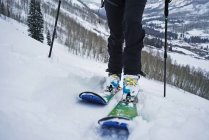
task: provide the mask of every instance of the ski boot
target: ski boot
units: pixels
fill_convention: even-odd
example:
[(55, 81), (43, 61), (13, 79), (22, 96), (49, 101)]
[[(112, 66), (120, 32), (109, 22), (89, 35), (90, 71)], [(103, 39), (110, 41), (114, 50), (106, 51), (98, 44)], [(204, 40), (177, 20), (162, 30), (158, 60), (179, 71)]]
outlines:
[(107, 92), (114, 94), (118, 92), (120, 89), (120, 84), (119, 86), (120, 79), (120, 75), (116, 74), (109, 74), (109, 75), (106, 79), (106, 81), (104, 85), (104, 91)]
[(122, 99), (124, 102), (131, 103), (129, 102), (137, 103), (138, 101), (137, 95), (139, 91), (139, 88), (138, 81), (140, 77), (137, 75), (124, 75), (123, 86), (123, 94)]

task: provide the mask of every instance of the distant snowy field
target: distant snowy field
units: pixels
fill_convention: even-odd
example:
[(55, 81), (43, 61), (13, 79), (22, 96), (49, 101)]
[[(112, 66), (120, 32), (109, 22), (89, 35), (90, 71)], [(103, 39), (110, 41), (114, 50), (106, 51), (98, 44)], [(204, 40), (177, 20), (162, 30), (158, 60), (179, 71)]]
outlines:
[(192, 30), (187, 32), (188, 34), (192, 36), (196, 36), (208, 38), (209, 36), (209, 34), (205, 33), (205, 31), (203, 30), (192, 29)]
[[(177, 64), (184, 65), (184, 66), (189, 65), (190, 67), (194, 67), (195, 69), (199, 69), (199, 68), (206, 72), (209, 72), (209, 60), (199, 59), (194, 57), (197, 57), (197, 54), (193, 53), (192, 52), (185, 49), (184, 48), (174, 47), (173, 50), (176, 51), (180, 51), (186, 54), (187, 55), (177, 53), (175, 52), (170, 52), (169, 50), (168, 55), (171, 58), (173, 63), (176, 62)], [(158, 52), (160, 52), (162, 55), (163, 58), (164, 50), (157, 50), (148, 48), (145, 46), (146, 47), (142, 50), (144, 50), (148, 52), (152, 51), (153, 53), (153, 51), (157, 53)]]
[[(86, 59), (70, 54), (67, 48), (55, 42), (51, 60), (47, 58), (49, 48), (48, 46), (34, 40), (27, 36), (26, 27), (12, 20), (5, 21), (0, 18), (0, 140), (84, 140), (94, 140), (115, 139), (115, 136), (101, 137), (97, 120), (107, 115), (108, 113), (121, 97), (121, 93), (114, 98), (109, 105), (103, 107), (94, 105), (90, 105), (80, 102), (78, 95), (80, 91), (88, 90), (99, 91), (100, 86), (99, 82), (106, 76), (105, 70), (106, 64), (93, 61), (95, 60)], [(167, 87), (167, 98), (163, 98), (163, 83), (142, 78), (140, 80), (141, 92), (139, 96), (140, 103), (138, 106), (140, 114), (134, 121), (135, 125), (129, 138), (131, 140), (209, 140), (209, 101), (171, 86)]]

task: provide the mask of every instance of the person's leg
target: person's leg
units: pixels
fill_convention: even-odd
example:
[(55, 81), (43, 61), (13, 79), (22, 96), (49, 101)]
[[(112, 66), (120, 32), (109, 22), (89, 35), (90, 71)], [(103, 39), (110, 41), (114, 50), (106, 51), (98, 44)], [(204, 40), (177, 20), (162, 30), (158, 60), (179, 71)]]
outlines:
[(123, 25), (124, 7), (124, 0), (105, 0), (105, 7), (108, 23), (108, 24), (110, 31), (110, 35), (108, 39), (108, 51), (110, 58), (109, 57), (108, 70), (106, 70), (110, 73), (115, 74), (121, 74), (122, 72), (122, 48), (124, 40)]
[(124, 74), (133, 75), (135, 75), (140, 74), (141, 70), (141, 51), (143, 47), (143, 39), (145, 35), (145, 33), (143, 29), (142, 28), (142, 23), (141, 23), (145, 5), (146, 4), (146, 0), (126, 0), (125, 3), (125, 10), (124, 14), (125, 22), (125, 39), (126, 45), (124, 49), (123, 59), (124, 67)]

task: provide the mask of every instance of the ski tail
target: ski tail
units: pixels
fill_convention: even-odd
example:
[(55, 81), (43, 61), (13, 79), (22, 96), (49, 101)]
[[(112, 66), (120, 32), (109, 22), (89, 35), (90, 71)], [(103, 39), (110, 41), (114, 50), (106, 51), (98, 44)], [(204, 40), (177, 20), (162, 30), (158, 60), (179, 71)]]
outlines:
[(131, 124), (133, 123), (133, 119), (138, 116), (137, 107), (136, 103), (132, 102), (128, 102), (120, 101), (112, 110), (108, 115), (108, 116), (103, 118), (98, 121), (99, 125), (103, 128), (112, 128), (118, 130), (126, 130), (128, 132), (132, 125)]
[(113, 128), (123, 130), (127, 130), (128, 132), (128, 126), (130, 122), (131, 121), (127, 118), (123, 117), (106, 117), (101, 119), (98, 121), (98, 122), (102, 128)]
[(90, 92), (86, 91), (88, 92), (83, 92), (79, 94), (79, 97), (83, 100), (87, 102), (90, 102), (95, 104), (106, 105), (107, 103), (107, 101), (101, 96), (100, 95), (93, 92)]

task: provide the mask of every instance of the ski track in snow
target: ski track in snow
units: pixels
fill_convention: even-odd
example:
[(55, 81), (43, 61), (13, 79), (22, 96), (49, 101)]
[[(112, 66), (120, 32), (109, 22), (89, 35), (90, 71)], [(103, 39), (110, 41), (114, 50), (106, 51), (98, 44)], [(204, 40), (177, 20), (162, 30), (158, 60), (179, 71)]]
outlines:
[[(31, 140), (83, 140), (103, 140), (122, 139), (117, 133), (112, 135), (102, 136), (97, 121), (101, 118), (106, 116), (121, 97), (121, 92), (106, 106), (101, 106), (93, 105), (82, 102), (78, 99), (78, 94), (85, 90), (91, 90), (99, 92), (100, 88), (100, 83), (106, 75), (105, 71), (106, 65), (89, 59), (85, 59), (75, 55), (68, 53), (67, 48), (57, 43), (54, 44), (53, 52), (51, 60), (47, 58), (49, 47), (30, 38), (24, 32), (25, 28), (20, 25), (16, 26), (14, 21), (5, 21), (0, 18), (0, 112), (0, 140), (22, 140), (26, 139)], [(135, 119), (128, 140), (187, 140), (209, 140), (209, 101), (176, 88), (168, 85), (167, 90), (167, 97), (163, 99), (163, 84), (157, 81), (140, 78), (141, 91), (139, 97), (140, 104), (138, 106), (140, 116)]]

